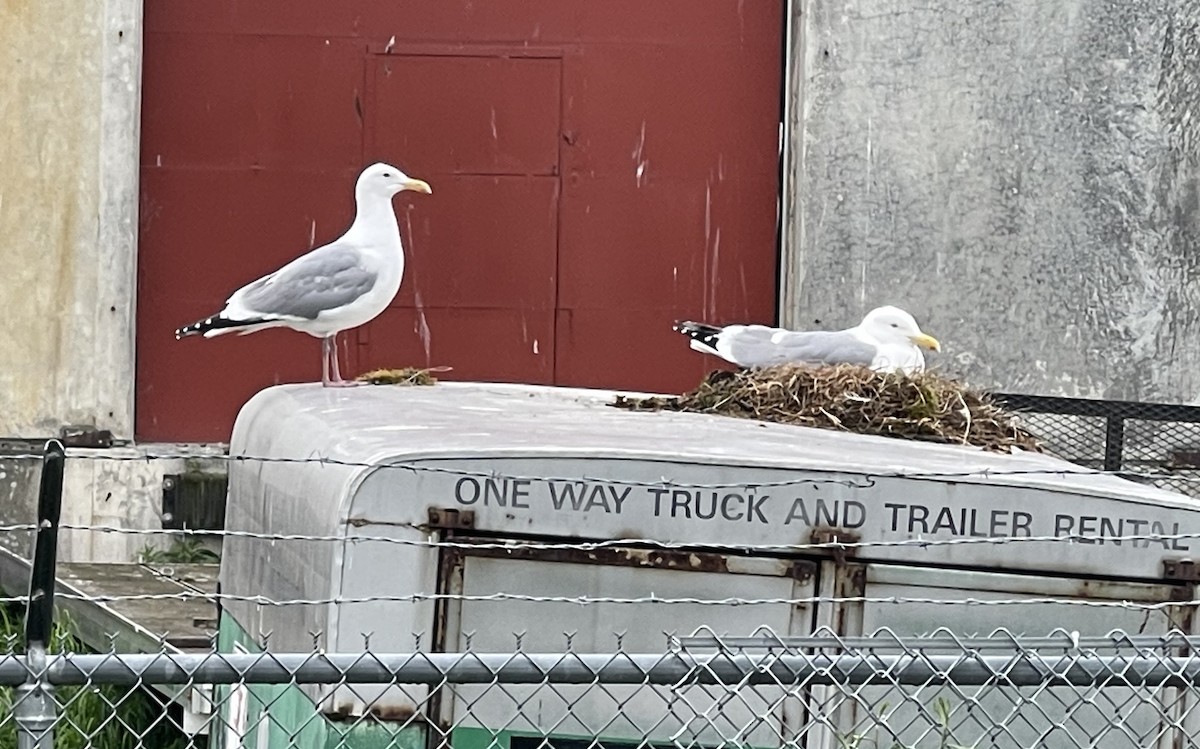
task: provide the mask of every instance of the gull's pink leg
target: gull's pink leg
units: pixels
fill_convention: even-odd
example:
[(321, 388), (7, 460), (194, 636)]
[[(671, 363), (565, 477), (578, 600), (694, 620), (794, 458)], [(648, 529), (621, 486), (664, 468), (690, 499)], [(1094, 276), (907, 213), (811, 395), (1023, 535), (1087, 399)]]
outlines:
[(322, 384), (325, 388), (331, 386), (329, 375), (330, 347), (331, 337), (322, 338)]
[(355, 387), (361, 383), (352, 380), (350, 381), (343, 380), (341, 376), (338, 358), (338, 350), (336, 334), (331, 337), (332, 343), (332, 364), (333, 378), (329, 386), (336, 387)]

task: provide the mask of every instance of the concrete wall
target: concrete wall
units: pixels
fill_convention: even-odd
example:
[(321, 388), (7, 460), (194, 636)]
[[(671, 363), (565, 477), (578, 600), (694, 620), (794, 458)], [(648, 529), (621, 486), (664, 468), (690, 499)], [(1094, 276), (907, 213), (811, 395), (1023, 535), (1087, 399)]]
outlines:
[[(11, 457), (40, 450), (40, 441), (25, 443), (9, 439), (57, 435), (62, 425), (86, 425), (112, 430), (118, 438), (132, 438), (134, 401), (134, 288), (136, 265), (142, 0), (66, 0), (54, 3), (0, 2), (0, 229), (4, 273), (0, 273), (0, 352), (0, 518), (0, 525), (31, 523), (35, 517), (39, 461)], [(71, 460), (67, 471), (63, 523), (160, 528), (161, 474), (180, 470), (182, 461), (129, 461), (124, 449), (107, 453), (126, 460)], [(132, 558), (151, 538), (76, 532), (65, 533), (59, 559), (119, 561)], [(0, 534), (0, 544), (23, 550), (29, 541), (25, 534)]]
[(5, 263), (0, 278), (0, 298), (5, 301), (0, 327), (0, 437), (55, 435), (62, 424), (88, 424), (113, 430), (120, 438), (133, 436), (133, 323), (136, 250), (141, 39), (141, 0), (66, 0), (52, 3), (14, 2), (0, 4), (0, 134), (0, 245)]
[(1200, 222), (1196, 159), (1200, 126), (1200, 0), (1011, 0), (1002, 3), (949, 0), (795, 0), (789, 151), (791, 197), (785, 204), (786, 261), (781, 320), (796, 327), (853, 325), (868, 308), (887, 302), (905, 307), (945, 345), (937, 366), (981, 386), (1036, 393), (1191, 402), (1200, 399)]
[[(130, 529), (162, 529), (163, 475), (190, 473), (224, 474), (226, 467), (221, 446), (177, 445), (143, 445), (96, 450), (70, 449), (65, 471), (61, 523), (66, 526)], [(0, 448), (0, 526), (33, 524), (36, 519), (41, 443), (8, 443)], [(146, 547), (169, 548), (177, 536), (63, 529), (60, 533), (58, 559), (63, 562), (135, 562)], [(0, 545), (28, 557), (32, 553), (31, 534), (24, 532), (0, 533)]]

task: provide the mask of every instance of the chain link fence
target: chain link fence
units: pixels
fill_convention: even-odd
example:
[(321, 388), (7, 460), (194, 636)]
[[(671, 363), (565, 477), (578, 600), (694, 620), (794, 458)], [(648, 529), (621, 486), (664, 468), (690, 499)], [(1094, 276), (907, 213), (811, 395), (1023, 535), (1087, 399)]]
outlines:
[[(190, 531), (60, 524), (64, 449), (52, 442), (43, 458), (37, 522), (0, 529), (35, 536), (27, 595), (0, 596), (0, 747), (308, 747), (324, 749), (526, 749), (786, 747), (813, 749), (1028, 747), (1176, 749), (1200, 744), (1194, 611), (1200, 605), (1189, 560), (1171, 558), (1188, 573), (1161, 580), (1082, 579), (1057, 568), (1032, 587), (1018, 577), (928, 565), (878, 569), (865, 560), (901, 549), (949, 550), (1005, 544), (1051, 544), (1074, 553), (1098, 539), (1070, 534), (854, 540), (817, 536), (795, 543), (709, 543), (706, 552), (643, 537), (589, 541), (478, 537), (455, 529), (406, 536), (364, 535), (353, 540), (382, 552), (375, 564), (397, 558), (383, 550), (426, 548), (448, 585), (406, 593), (307, 597), (248, 587), (232, 592), (195, 586), (94, 594), (69, 584), (56, 593), (58, 529), (192, 538)], [(171, 602), (201, 602), (214, 637), (192, 647), (166, 633), (143, 653), (111, 629), (109, 652), (96, 652), (98, 623), (118, 623), (121, 603), (148, 615)], [(600, 579), (597, 564), (577, 565), (568, 583), (524, 590), (512, 575), (531, 566), (489, 566), (480, 588), (463, 587), (465, 559), (559, 559), (534, 573), (562, 578), (580, 554), (592, 562), (618, 547), (636, 547), (639, 575), (609, 574), (610, 587), (585, 588), (585, 580)], [(220, 536), (274, 548), (350, 543), (345, 537), (228, 530)], [(1173, 554), (1200, 533), (1186, 528), (1155, 529), (1142, 522), (1134, 534), (1105, 537), (1109, 543), (1158, 544)], [(352, 621), (395, 628), (403, 612), (426, 611), (421, 633), (365, 632)], [(74, 623), (54, 606), (69, 610), (84, 603), (99, 613), (85, 646)], [(674, 569), (685, 569), (695, 582), (659, 588)], [(850, 492), (870, 485), (833, 477), (826, 485)], [(345, 636), (309, 631), (295, 623), (324, 622)], [(290, 640), (263, 630), (263, 621), (290, 628)], [(1098, 470), (1108, 471), (1112, 442), (1104, 442)], [(1086, 634), (1061, 629), (1031, 637), (1065, 621)], [(830, 570), (817, 583), (815, 559)], [(278, 564), (259, 554), (250, 564)]]
[(885, 629), (868, 638), (842, 638), (825, 631), (800, 639), (759, 632), (747, 637), (722, 637), (709, 632), (671, 640), (661, 652), (570, 652), (353, 653), (53, 654), (8, 655), (0, 660), (0, 697), (8, 708), (0, 722), (0, 745), (11, 746), (19, 730), (23, 746), (304, 747), (571, 749), (586, 747), (826, 747), (833, 749), (868, 747), (1132, 747), (1190, 747), (1200, 731), (1200, 712), (1195, 709), (1200, 662), (1192, 653), (1198, 640), (1177, 632), (1153, 638), (1116, 632), (1088, 639), (1061, 632), (1040, 638), (1021, 638), (1002, 630), (981, 638), (960, 638), (944, 632), (925, 637), (900, 637)]

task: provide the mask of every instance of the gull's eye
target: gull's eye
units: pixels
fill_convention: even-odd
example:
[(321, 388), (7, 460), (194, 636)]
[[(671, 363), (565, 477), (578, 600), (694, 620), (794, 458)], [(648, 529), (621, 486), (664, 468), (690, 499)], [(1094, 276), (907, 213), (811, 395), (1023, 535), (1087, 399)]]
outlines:
[(384, 172), (382, 176), (386, 178), (389, 178), (393, 176), (390, 172)]

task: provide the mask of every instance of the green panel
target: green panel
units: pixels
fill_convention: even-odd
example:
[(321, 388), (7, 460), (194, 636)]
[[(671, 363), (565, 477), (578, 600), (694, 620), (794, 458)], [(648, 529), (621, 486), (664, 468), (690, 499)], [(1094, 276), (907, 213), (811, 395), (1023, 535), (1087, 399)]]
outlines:
[[(300, 749), (424, 749), (425, 731), (422, 726), (404, 726), (368, 719), (355, 723), (335, 723), (322, 716), (307, 695), (297, 685), (270, 685), (254, 684), (244, 686), (247, 696), (246, 736), (243, 743), (247, 749), (285, 746)], [(227, 613), (223, 612), (218, 628), (217, 645), (219, 652), (232, 653), (238, 645), (250, 652), (263, 652), (256, 641)], [(220, 702), (221, 726), (214, 732), (212, 746), (216, 749), (224, 749), (224, 725), (232, 719), (228, 712), (232, 686), (219, 686), (215, 696)], [(265, 747), (258, 747), (259, 739), (265, 739)]]
[(454, 749), (509, 749), (509, 743), (512, 733), (504, 731), (495, 732), (482, 728), (454, 728), (451, 734), (451, 744)]

